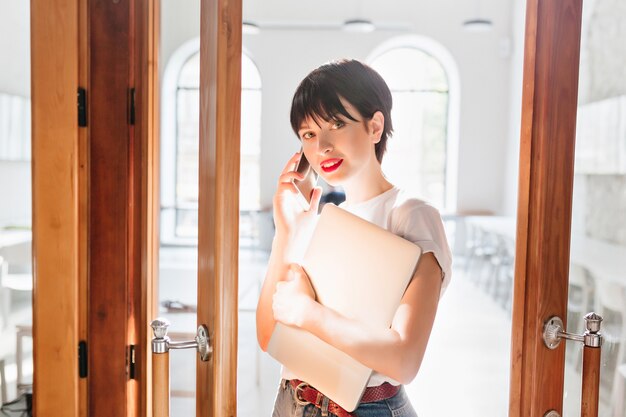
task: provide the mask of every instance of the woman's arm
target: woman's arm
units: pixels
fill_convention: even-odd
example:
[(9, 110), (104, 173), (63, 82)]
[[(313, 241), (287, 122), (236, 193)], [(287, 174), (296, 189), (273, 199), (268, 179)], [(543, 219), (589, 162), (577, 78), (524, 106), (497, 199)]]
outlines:
[(275, 321), (272, 310), (272, 296), (275, 291), (277, 282), (286, 279), (289, 265), (284, 261), (288, 238), (284, 237), (276, 236), (273, 241), (265, 279), (263, 283), (256, 311), (256, 318), (257, 336), (258, 342), (262, 350), (266, 351), (276, 321)]
[(338, 313), (318, 303), (302, 292), (302, 282), (306, 277), (298, 276), (292, 281), (279, 284), (279, 288), (274, 298), (274, 315), (277, 320), (305, 329), (326, 342), (343, 351), (365, 365), (401, 383), (407, 383), (413, 380), (420, 368), (437, 310), (442, 280), (442, 271), (432, 252), (421, 257), (413, 278), (408, 287), (394, 316), (390, 329), (373, 329), (366, 324), (359, 321), (346, 318)]
[(280, 176), (276, 192), (273, 199), (273, 217), (276, 229), (267, 270), (258, 303), (256, 312), (257, 340), (262, 350), (265, 352), (276, 322), (272, 309), (272, 297), (276, 290), (277, 283), (288, 279), (289, 265), (286, 261), (287, 249), (297, 226), (316, 216), (322, 192), (321, 187), (315, 187), (311, 195), (310, 210), (304, 211), (296, 204), (291, 195), (299, 193), (292, 180), (297, 179), (303, 180), (303, 175), (293, 171), (301, 154), (296, 152), (287, 163)]

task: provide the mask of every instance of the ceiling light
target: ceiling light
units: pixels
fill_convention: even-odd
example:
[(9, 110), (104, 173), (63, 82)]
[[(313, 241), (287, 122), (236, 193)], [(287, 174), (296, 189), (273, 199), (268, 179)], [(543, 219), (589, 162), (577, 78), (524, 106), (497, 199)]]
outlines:
[(242, 24), (242, 33), (245, 34), (252, 35), (260, 33), (260, 29), (258, 25), (252, 22), (248, 21), (243, 21)]
[(474, 32), (486, 32), (492, 30), (493, 24), (491, 20), (480, 18), (475, 18), (473, 19), (469, 19), (463, 22), (463, 26), (466, 30)]
[(363, 19), (351, 19), (344, 21), (342, 29), (347, 32), (357, 32), (362, 33), (371, 32), (376, 29), (375, 25), (371, 21)]

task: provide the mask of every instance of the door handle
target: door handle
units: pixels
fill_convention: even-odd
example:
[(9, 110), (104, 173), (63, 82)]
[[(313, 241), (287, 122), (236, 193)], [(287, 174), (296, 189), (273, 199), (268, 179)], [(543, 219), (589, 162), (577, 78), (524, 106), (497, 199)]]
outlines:
[[(581, 417), (597, 417), (598, 415), (601, 350), (603, 339), (600, 332), (601, 328), (602, 317), (592, 312), (584, 315), (586, 331), (582, 334), (574, 334), (566, 332), (564, 326), (563, 321), (557, 316), (553, 316), (548, 319), (544, 325), (543, 337), (544, 343), (549, 349), (556, 349), (562, 339), (572, 340), (584, 343), (583, 355), (582, 384)], [(558, 413), (552, 409), (546, 416), (557, 417)]]
[(157, 318), (150, 323), (153, 330), (152, 349), (152, 401), (153, 417), (170, 417), (170, 404), (169, 400), (170, 394), (169, 353), (169, 349), (196, 349), (202, 361), (208, 361), (212, 355), (212, 349), (207, 328), (204, 324), (199, 326), (197, 332), (196, 337), (192, 340), (174, 342), (167, 336), (167, 332), (170, 325), (169, 320), (162, 318)]
[(166, 353), (171, 349), (188, 349), (195, 348), (199, 354), (201, 361), (208, 361), (212, 354), (212, 346), (211, 348), (207, 327), (203, 324), (198, 327), (196, 336), (193, 340), (181, 341), (171, 341), (167, 334), (170, 324), (168, 320), (163, 318), (157, 318), (150, 323), (153, 330), (152, 348), (152, 352), (156, 354)]

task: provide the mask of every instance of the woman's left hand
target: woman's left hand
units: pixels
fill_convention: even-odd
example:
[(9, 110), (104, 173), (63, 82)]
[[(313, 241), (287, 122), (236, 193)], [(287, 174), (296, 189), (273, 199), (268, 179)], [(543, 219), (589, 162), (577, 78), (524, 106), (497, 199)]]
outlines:
[(274, 319), (287, 325), (298, 327), (303, 327), (305, 320), (308, 315), (311, 306), (315, 301), (315, 294), (307, 274), (301, 266), (297, 264), (290, 264), (288, 273), (291, 277), (287, 280), (278, 282), (276, 286), (276, 290), (273, 297), (273, 309)]

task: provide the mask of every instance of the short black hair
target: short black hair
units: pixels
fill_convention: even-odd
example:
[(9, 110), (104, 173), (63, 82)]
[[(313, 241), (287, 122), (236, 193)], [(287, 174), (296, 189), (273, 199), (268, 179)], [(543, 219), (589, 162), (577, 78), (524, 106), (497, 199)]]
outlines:
[(347, 101), (367, 120), (371, 119), (375, 112), (380, 111), (384, 117), (384, 126), (380, 141), (375, 146), (376, 159), (381, 162), (386, 149), (386, 144), (393, 131), (391, 118), (392, 100), (391, 92), (382, 77), (370, 67), (356, 60), (350, 59), (342, 59), (325, 64), (314, 70), (302, 81), (296, 90), (292, 102), (290, 118), (292, 128), (297, 135), (304, 120), (311, 118), (317, 122), (320, 119), (326, 121), (337, 120), (338, 114), (355, 121), (357, 120), (345, 109), (339, 98)]

